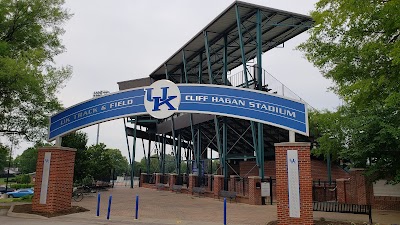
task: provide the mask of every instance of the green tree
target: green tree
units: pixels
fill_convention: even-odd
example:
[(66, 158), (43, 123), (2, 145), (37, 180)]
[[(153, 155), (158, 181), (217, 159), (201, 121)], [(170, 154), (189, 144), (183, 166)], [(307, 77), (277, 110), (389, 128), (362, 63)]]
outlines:
[(400, 149), (400, 115), (399, 111), (400, 105), (400, 17), (395, 15), (400, 15), (400, 0), (375, 0), (369, 1), (347, 0), (320, 0), (316, 5), (316, 9), (311, 14), (315, 22), (315, 27), (311, 29), (309, 39), (299, 47), (305, 54), (308, 60), (318, 67), (324, 76), (334, 82), (333, 90), (343, 99), (344, 104), (339, 111), (341, 119), (341, 126), (331, 129), (342, 129), (336, 133), (345, 132), (345, 137), (340, 142), (341, 155), (350, 159), (355, 166), (365, 166), (372, 180), (385, 179), (400, 183)]
[[(152, 155), (150, 158), (150, 173), (160, 172), (160, 162), (157, 155)], [(136, 169), (135, 172), (135, 177), (137, 173), (138, 176), (139, 175), (139, 168), (143, 168), (142, 169), (143, 172), (147, 172), (147, 160), (148, 159), (142, 158), (140, 162), (135, 165), (135, 168), (138, 167), (137, 171)]]
[(76, 149), (75, 161), (74, 168), (74, 181), (80, 181), (84, 179), (87, 175), (88, 165), (88, 158), (86, 153), (87, 147), (88, 138), (87, 134), (83, 132), (78, 131), (69, 134), (63, 137), (61, 145), (64, 147), (67, 147)]
[(8, 167), (8, 162), (7, 164), (9, 157), (9, 150), (8, 148), (4, 146), (0, 143), (0, 173), (2, 173), (3, 168)]
[(24, 184), (29, 184), (31, 182), (31, 178), (30, 175), (26, 174), (19, 174), (21, 175), (17, 175), (16, 178), (15, 177), (17, 183)]
[(116, 169), (116, 175), (122, 175), (122, 173), (126, 173), (128, 169), (128, 163), (126, 158), (122, 156), (119, 150), (115, 149), (109, 149), (102, 143), (90, 146), (87, 150), (87, 161), (88, 159), (87, 175), (91, 176), (96, 180), (109, 181), (111, 177), (111, 173), (112, 169)]
[(107, 149), (106, 151), (109, 156), (111, 160), (112, 169), (115, 170), (114, 173), (115, 176), (119, 176), (125, 173), (126, 174), (128, 174), (129, 170), (129, 166), (128, 161), (124, 155), (123, 157), (119, 149)]
[[(165, 173), (175, 173), (177, 172), (175, 168), (175, 158), (174, 156), (170, 154), (166, 154), (165, 159)], [(161, 162), (157, 154), (155, 154), (150, 157), (150, 173), (152, 173), (161, 172), (160, 165), (161, 167), (160, 162)], [(135, 176), (139, 176), (139, 169), (141, 168), (143, 173), (147, 173), (147, 159), (143, 158), (142, 158), (140, 162), (136, 162), (135, 167)], [(186, 171), (186, 162), (182, 161), (181, 164), (181, 173), (185, 173)]]
[(27, 149), (22, 153), (22, 154), (16, 157), (15, 163), (17, 167), (18, 167), (20, 172), (24, 174), (27, 173), (35, 172), (36, 170), (36, 168), (38, 153), (37, 147), (31, 147)]
[(309, 119), (310, 135), (316, 141), (317, 147), (312, 149), (312, 154), (318, 156), (322, 156), (326, 159), (330, 155), (331, 159), (335, 161), (341, 158), (341, 153), (348, 149), (344, 148), (347, 145), (346, 140), (346, 133), (344, 132), (343, 123), (340, 111), (332, 112), (325, 110), (321, 111), (311, 111), (309, 114)]
[(65, 50), (60, 38), (64, 31), (61, 26), (71, 15), (62, 7), (64, 0), (0, 0), (0, 132), (15, 132), (31, 141), (42, 139), (47, 132), (48, 116), (62, 108), (55, 94), (70, 76), (72, 71), (70, 66), (57, 68), (53, 58)]

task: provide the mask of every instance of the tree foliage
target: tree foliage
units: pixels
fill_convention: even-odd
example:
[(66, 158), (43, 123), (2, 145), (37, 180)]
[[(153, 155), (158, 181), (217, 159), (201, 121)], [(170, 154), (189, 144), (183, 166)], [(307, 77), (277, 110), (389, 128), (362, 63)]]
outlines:
[(20, 172), (24, 174), (27, 173), (31, 173), (36, 171), (37, 159), (38, 155), (38, 151), (37, 146), (36, 147), (32, 147), (27, 149), (20, 155), (16, 157), (15, 162), (16, 166), (18, 167)]
[(3, 171), (4, 167), (8, 167), (7, 161), (8, 161), (9, 154), (9, 150), (8, 148), (4, 146), (0, 143), (0, 175)]
[(115, 170), (115, 175), (122, 175), (122, 173), (128, 173), (129, 168), (127, 159), (121, 153), (118, 149), (111, 149), (107, 148), (103, 143), (97, 145), (93, 145), (88, 148), (86, 152), (87, 160), (87, 171), (86, 175), (90, 175), (92, 177), (96, 180), (109, 181), (111, 177), (112, 170)]
[(0, 132), (15, 132), (32, 141), (42, 139), (47, 132), (48, 116), (62, 108), (55, 94), (61, 88), (63, 84), (71, 75), (71, 70), (70, 66), (58, 68), (54, 63), (54, 57), (65, 51), (60, 38), (64, 31), (61, 26), (71, 16), (66, 10), (62, 8), (63, 0), (0, 0)]
[(313, 111), (309, 113), (309, 119), (310, 135), (315, 138), (316, 144), (318, 145), (313, 148), (312, 153), (317, 156), (322, 156), (326, 159), (330, 154), (332, 160), (337, 160), (341, 158), (341, 153), (345, 150), (346, 142), (345, 134), (343, 131), (343, 127), (342, 120), (340, 112), (331, 112), (327, 110), (322, 111)]
[(76, 149), (75, 163), (74, 172), (74, 181), (79, 183), (85, 180), (91, 179), (98, 180), (109, 181), (111, 177), (111, 171), (115, 169), (115, 175), (121, 175), (124, 173), (128, 173), (129, 168), (127, 159), (124, 157), (118, 149), (112, 149), (108, 148), (102, 143), (88, 147), (87, 146), (88, 137), (86, 133), (77, 131), (69, 134), (63, 137), (62, 142), (62, 146)]
[[(400, 115), (399, 111), (400, 107), (400, 19), (400, 0), (374, 0), (368, 1), (346, 0), (320, 0), (311, 15), (315, 21), (315, 27), (310, 30), (310, 38), (298, 48), (304, 51), (308, 60), (318, 67), (325, 77), (333, 80), (334, 84), (332, 88), (343, 100), (344, 104), (337, 113), (340, 118), (340, 126), (333, 125), (332, 129), (336, 129), (336, 133), (344, 133), (337, 137), (338, 148), (342, 156), (351, 160), (355, 166), (364, 166), (368, 168), (368, 173), (372, 179), (386, 179), (396, 182), (400, 182), (400, 149)], [(327, 114), (325, 119), (329, 120), (332, 115)], [(326, 140), (322, 143), (333, 143)]]
[(79, 132), (74, 132), (67, 135), (62, 138), (62, 143), (60, 144), (64, 147), (67, 147), (76, 149), (74, 169), (74, 181), (80, 181), (86, 177), (88, 160), (87, 157), (86, 151), (87, 147), (88, 137), (86, 133), (77, 131)]

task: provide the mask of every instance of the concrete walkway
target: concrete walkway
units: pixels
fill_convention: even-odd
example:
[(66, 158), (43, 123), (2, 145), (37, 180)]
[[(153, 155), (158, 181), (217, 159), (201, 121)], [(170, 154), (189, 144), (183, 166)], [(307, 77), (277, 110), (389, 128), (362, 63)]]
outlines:
[[(52, 223), (63, 224), (126, 224), (134, 222), (136, 224), (213, 224), (223, 224), (223, 201), (210, 198), (200, 198), (185, 194), (178, 194), (167, 191), (159, 191), (151, 189), (141, 188), (136, 188), (132, 189), (123, 187), (118, 187), (107, 191), (101, 192), (101, 198), (100, 217), (96, 217), (96, 211), (97, 197), (95, 193), (90, 196), (85, 196), (81, 202), (73, 202), (73, 205), (80, 206), (91, 210), (87, 212), (63, 216), (47, 219), (29, 219), (29, 224), (37, 224), (44, 225), (48, 222), (40, 223), (40, 221), (47, 221)], [(277, 216), (276, 205), (272, 205), (256, 206), (238, 203), (227, 203), (227, 224), (266, 224), (270, 221), (276, 220)], [(358, 222), (368, 222), (368, 215), (362, 215), (334, 213), (314, 212), (314, 219), (317, 220), (322, 217), (328, 220), (340, 220)], [(381, 211), (373, 210), (373, 219), (374, 223), (385, 224), (400, 224), (400, 212), (392, 211)], [(111, 194), (113, 196), (111, 210), (110, 220), (106, 221), (108, 199)], [(139, 197), (139, 220), (134, 220), (135, 211), (135, 199), (137, 194)], [(20, 224), (21, 220), (17, 223), (14, 218), (6, 218), (0, 218), (1, 224)]]

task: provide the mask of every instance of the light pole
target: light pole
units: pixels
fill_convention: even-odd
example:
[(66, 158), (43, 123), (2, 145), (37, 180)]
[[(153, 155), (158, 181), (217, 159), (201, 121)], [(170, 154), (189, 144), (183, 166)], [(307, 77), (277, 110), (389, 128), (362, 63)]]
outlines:
[(10, 143), (11, 141), (10, 150), (9, 159), (7, 172), (6, 183), (6, 187), (5, 192), (6, 194), (8, 190), (8, 186), (9, 174), (11, 163), (12, 157), (12, 153), (14, 142), (14, 134), (16, 133), (9, 133), (13, 136), (10, 136)]
[[(93, 98), (99, 97), (105, 95), (110, 94), (110, 92), (106, 90), (100, 90), (102, 91), (97, 91), (93, 92)], [(98, 145), (99, 141), (99, 135), (100, 123), (98, 123), (97, 126), (97, 132), (96, 141), (96, 145)]]

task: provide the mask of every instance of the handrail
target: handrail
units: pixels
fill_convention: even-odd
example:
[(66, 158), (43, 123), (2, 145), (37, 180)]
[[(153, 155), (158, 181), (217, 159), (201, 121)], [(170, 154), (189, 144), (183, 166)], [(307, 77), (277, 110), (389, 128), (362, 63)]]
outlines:
[[(263, 68), (262, 74), (263, 78), (262, 81), (262, 85), (264, 91), (268, 91), (269, 93), (276, 94), (282, 96), (287, 97), (305, 102), (310, 109), (317, 110), (309, 104), (302, 98), (281, 82), (271, 74)], [(228, 79), (230, 86), (241, 87), (245, 88), (246, 86), (243, 70), (232, 75), (228, 76)], [(246, 73), (248, 76), (249, 88), (256, 89), (257, 85), (257, 81), (255, 78), (255, 71), (254, 66), (247, 66), (246, 68), (248, 72)]]

